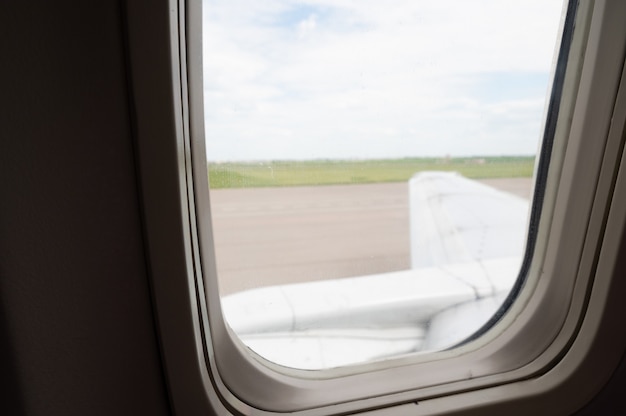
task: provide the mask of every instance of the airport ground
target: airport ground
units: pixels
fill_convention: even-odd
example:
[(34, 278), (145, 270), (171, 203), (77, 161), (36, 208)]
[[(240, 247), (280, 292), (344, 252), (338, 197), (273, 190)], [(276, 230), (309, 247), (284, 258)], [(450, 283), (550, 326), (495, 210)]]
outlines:
[[(368, 184), (211, 190), (211, 198), (220, 291), (223, 295), (262, 286), (347, 277), (409, 269), (409, 211), (407, 182)], [(529, 199), (532, 185), (531, 178), (501, 178), (480, 180), (485, 184)]]

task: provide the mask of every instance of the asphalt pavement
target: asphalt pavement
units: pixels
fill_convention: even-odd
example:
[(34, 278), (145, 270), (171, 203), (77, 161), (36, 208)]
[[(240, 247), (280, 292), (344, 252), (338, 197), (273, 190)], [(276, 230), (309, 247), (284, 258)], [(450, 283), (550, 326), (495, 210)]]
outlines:
[[(220, 291), (223, 295), (260, 286), (357, 276), (405, 269), (409, 268), (409, 226), (408, 183), (371, 184), (211, 190), (211, 204)], [(494, 187), (526, 198), (530, 195), (532, 183), (530, 178), (513, 178), (509, 179), (489, 179), (482, 182)]]

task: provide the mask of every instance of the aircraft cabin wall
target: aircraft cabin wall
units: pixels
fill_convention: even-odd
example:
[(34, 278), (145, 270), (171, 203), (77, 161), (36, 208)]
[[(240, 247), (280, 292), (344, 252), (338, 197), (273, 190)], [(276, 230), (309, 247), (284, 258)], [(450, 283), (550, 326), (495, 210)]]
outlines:
[[(95, 2), (73, 1), (33, 1), (25, 2), (3, 2), (0, 8), (0, 168), (0, 381), (0, 415), (171, 415), (152, 305), (133, 148), (132, 101), (127, 83), (129, 72), (125, 58), (124, 1)], [(624, 359), (609, 384), (579, 415), (626, 414), (621, 392), (626, 388), (626, 366)]]
[(0, 276), (2, 350), (0, 415), (166, 415), (171, 413), (159, 355), (142, 235), (140, 207), (134, 162), (122, 15), (123, 2), (32, 1), (26, 2), (3, 2), (0, 8), (0, 72), (2, 76), (0, 115), (0, 184)]

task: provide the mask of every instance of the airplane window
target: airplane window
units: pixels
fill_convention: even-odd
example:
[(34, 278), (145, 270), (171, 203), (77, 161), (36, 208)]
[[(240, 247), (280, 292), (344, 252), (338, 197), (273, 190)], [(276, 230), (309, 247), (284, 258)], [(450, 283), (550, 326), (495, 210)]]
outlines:
[(303, 369), (324, 369), (449, 348), (463, 341), (483, 326), (500, 307), (518, 277), (527, 238), (527, 224), (535, 164), (541, 144), (544, 111), (563, 6), (561, 0), (504, 1), (500, 0), (395, 1), (204, 0), (203, 27), (206, 146), (218, 277), (225, 320), (248, 348), (282, 366)]

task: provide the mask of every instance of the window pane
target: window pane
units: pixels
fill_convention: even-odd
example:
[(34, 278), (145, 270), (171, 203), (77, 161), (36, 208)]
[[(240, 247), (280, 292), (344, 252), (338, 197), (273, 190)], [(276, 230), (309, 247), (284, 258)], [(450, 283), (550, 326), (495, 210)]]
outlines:
[(517, 277), (526, 239), (526, 222), (534, 162), (539, 142), (552, 60), (562, 9), (562, 1), (323, 1), (204, 0), (204, 65), (207, 153), (217, 267), (225, 318), (245, 344), (264, 357), (288, 367), (315, 369), (334, 367), (451, 347), (478, 330), (498, 308)]

